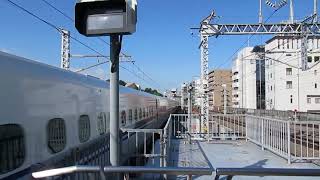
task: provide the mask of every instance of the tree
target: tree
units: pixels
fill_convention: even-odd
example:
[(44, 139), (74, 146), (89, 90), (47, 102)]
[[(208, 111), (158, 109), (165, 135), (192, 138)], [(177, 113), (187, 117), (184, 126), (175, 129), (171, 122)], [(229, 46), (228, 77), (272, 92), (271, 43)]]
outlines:
[(164, 96), (155, 89), (147, 88), (146, 87), (144, 91), (146, 92), (154, 95), (163, 97)]
[(119, 85), (124, 86), (126, 85), (126, 82), (122, 80), (119, 80)]

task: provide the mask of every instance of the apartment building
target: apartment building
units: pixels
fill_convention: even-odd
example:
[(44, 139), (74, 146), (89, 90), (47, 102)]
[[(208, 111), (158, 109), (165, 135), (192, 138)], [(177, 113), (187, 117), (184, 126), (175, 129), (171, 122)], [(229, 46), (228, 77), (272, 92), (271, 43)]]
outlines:
[(265, 109), (265, 80), (264, 59), (258, 55), (264, 52), (264, 47), (260, 46), (255, 47), (246, 47), (239, 51), (237, 55), (233, 61), (232, 70), (232, 99), (233, 107), (236, 108), (263, 109)]
[(302, 60), (301, 51), (301, 39), (296, 37), (288, 36), (276, 36), (266, 42), (265, 48), (266, 52), (266, 94), (266, 109), (285, 110), (294, 110), (306, 112), (307, 111), (320, 111), (320, 70), (319, 68), (320, 56), (319, 50), (320, 48), (320, 36), (312, 36), (308, 38), (308, 54), (307, 52), (308, 70), (304, 71), (300, 69)]
[(211, 110), (213, 107), (222, 107), (224, 104), (224, 95), (223, 91), (224, 89), (222, 85), (226, 84), (227, 103), (227, 107), (232, 106), (232, 71), (227, 69), (217, 69), (210, 71), (208, 75), (209, 76), (208, 83), (208, 87), (209, 93), (208, 91), (209, 102), (209, 106)]

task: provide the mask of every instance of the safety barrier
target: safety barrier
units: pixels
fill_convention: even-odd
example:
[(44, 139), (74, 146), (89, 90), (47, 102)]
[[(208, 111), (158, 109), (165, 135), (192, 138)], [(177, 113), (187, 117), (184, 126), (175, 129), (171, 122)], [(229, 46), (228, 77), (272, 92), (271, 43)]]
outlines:
[[(129, 174), (149, 174), (172, 175), (176, 176), (181, 175), (186, 175), (189, 180), (191, 180), (193, 176), (211, 175), (214, 169), (208, 168), (199, 168), (177, 167), (147, 167), (127, 166), (109, 167), (111, 166), (106, 167), (92, 166), (72, 166), (70, 167), (60, 168), (37, 172), (32, 173), (32, 176), (37, 179), (44, 178), (53, 178), (58, 176), (61, 177), (67, 177), (66, 179), (72, 178), (76, 174), (81, 173), (92, 179), (97, 179), (106, 180), (108, 175), (112, 173), (119, 173), (123, 174), (126, 180), (130, 179)], [(114, 180), (114, 175), (113, 178)]]
[[(131, 156), (130, 154), (134, 151), (134, 156), (139, 157), (143, 156), (141, 157), (151, 158), (152, 160), (152, 164), (155, 165), (155, 159), (158, 158), (160, 159), (160, 167), (166, 167), (168, 164), (169, 154), (169, 150), (171, 142), (172, 130), (172, 123), (171, 116), (170, 116), (163, 129), (134, 129), (122, 128), (121, 131), (125, 134), (124, 139), (126, 139), (127, 146), (122, 150), (122, 154), (127, 154)], [(155, 143), (157, 138), (159, 138), (160, 152), (158, 153), (155, 152)], [(148, 144), (152, 144), (151, 145), (151, 152), (148, 152), (147, 148)], [(139, 143), (143, 148), (142, 152), (139, 152), (140, 146), (139, 148)], [(148, 138), (152, 142), (148, 143)], [(134, 143), (131, 142), (134, 141)], [(130, 150), (133, 149), (133, 151)]]
[(210, 115), (207, 124), (208, 129), (201, 128), (201, 116), (193, 114), (190, 122), (188, 114), (172, 114), (171, 119), (173, 122), (173, 132), (175, 137), (180, 138), (188, 138), (188, 132), (193, 139), (199, 139), (200, 136), (203, 140), (211, 140), (215, 139), (224, 140), (229, 140), (246, 139), (256, 144), (261, 146), (263, 150), (266, 149), (288, 160), (288, 162), (302, 160), (320, 160), (320, 121), (292, 121), (276, 118), (249, 115), (245, 114), (218, 114)]
[(245, 115), (241, 114), (230, 114), (225, 115), (221, 114), (214, 114), (216, 115), (211, 115), (209, 118), (208, 124), (207, 137), (208, 140), (215, 139), (227, 139), (225, 138), (237, 139), (246, 138), (246, 128), (245, 130), (246, 125), (245, 120)]
[(259, 145), (264, 149), (267, 149), (282, 157), (287, 159), (289, 164), (291, 161), (304, 160), (320, 160), (320, 145), (319, 141), (320, 127), (320, 122), (301, 122), (287, 121), (262, 117), (246, 115), (246, 120), (247, 138), (251, 141)]

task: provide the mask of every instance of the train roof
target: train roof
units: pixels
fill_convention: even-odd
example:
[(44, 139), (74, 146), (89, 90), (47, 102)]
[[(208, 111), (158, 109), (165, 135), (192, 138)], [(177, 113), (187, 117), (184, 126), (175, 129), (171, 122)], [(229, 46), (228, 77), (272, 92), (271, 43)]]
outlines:
[[(41, 69), (47, 69), (47, 72), (53, 75), (64, 78), (68, 79), (72, 79), (76, 80), (80, 82), (84, 85), (90, 85), (102, 88), (107, 88), (111, 87), (109, 82), (96, 77), (75, 72), (50, 65), (40, 62), (32, 60), (19, 56), (0, 51), (0, 55), (1, 63), (4, 63), (3, 58), (9, 58), (11, 63), (17, 66), (23, 66), (23, 67), (19, 69), (22, 69), (30, 71), (33, 71)], [(119, 89), (120, 93), (132, 93), (137, 95), (156, 98), (161, 99), (167, 99), (162, 97), (153, 95), (142, 91), (136, 90), (132, 88), (128, 87), (125, 87), (120, 85)], [(27, 66), (29, 67), (26, 69), (26, 65)]]

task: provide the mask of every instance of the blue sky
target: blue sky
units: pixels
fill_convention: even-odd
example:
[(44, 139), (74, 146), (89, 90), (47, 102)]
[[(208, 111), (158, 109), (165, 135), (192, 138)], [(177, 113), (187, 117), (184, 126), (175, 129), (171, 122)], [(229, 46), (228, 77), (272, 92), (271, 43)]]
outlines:
[[(198, 27), (200, 21), (214, 9), (220, 17), (216, 22), (221, 23), (257, 23), (259, 0), (246, 0), (242, 1), (236, 0), (164, 0), (160, 1), (150, 0), (138, 0), (138, 19), (137, 32), (131, 36), (124, 37), (123, 44), (123, 52), (132, 56), (137, 65), (152, 78), (155, 82), (146, 77), (142, 80), (136, 76), (144, 77), (130, 63), (122, 63), (122, 66), (138, 74), (134, 75), (121, 68), (120, 78), (126, 81), (139, 83), (144, 87), (150, 87), (162, 90), (177, 87), (183, 82), (190, 81), (193, 76), (200, 76), (200, 65), (199, 38), (197, 34), (191, 35), (190, 27)], [(0, 37), (0, 50), (4, 51), (56, 66), (60, 66), (60, 36), (58, 32), (27, 14), (15, 8), (5, 0), (0, 0), (0, 7), (1, 30)], [(96, 38), (90, 38), (84, 37), (77, 32), (73, 23), (55, 11), (40, 0), (12, 0), (41, 17), (60, 27), (70, 30), (72, 35), (104, 54), (109, 55), (109, 47)], [(231, 55), (247, 41), (248, 36), (226, 36), (217, 38), (211, 38), (209, 45), (210, 50), (209, 65), (210, 69), (217, 68), (231, 68)], [(313, 12), (313, 0), (295, 0), (295, 19), (302, 19)], [(75, 0), (46, 0), (70, 16), (74, 17), (74, 10)], [(96, 63), (98, 59), (72, 59), (71, 67), (76, 69), (85, 67)], [(286, 6), (271, 17), (270, 22), (277, 22), (288, 19), (289, 8)], [(76, 42), (71, 41), (71, 54), (93, 54), (94, 53)], [(101, 77), (108, 78), (108, 65), (104, 65), (86, 72), (86, 73)], [(250, 45), (263, 44), (270, 36), (253, 36), (250, 41)], [(264, 5), (263, 11), (264, 17), (268, 17), (274, 10)], [(109, 37), (102, 37), (108, 42)]]

